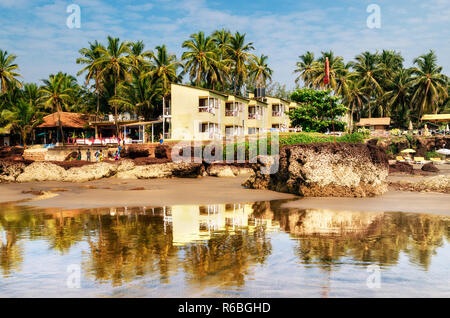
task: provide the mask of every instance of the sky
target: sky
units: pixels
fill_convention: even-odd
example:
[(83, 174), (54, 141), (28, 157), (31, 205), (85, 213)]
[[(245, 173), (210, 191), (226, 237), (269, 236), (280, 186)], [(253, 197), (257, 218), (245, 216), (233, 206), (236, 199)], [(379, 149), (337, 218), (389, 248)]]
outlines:
[[(148, 50), (165, 43), (170, 51), (180, 57), (182, 52), (181, 44), (193, 33), (202, 30), (207, 33), (223, 28), (247, 34), (246, 40), (253, 43), (257, 55), (264, 54), (269, 56), (269, 65), (274, 71), (272, 79), (293, 88), (295, 77), (293, 71), (299, 55), (311, 50), (318, 56), (323, 51), (333, 50), (336, 55), (344, 56), (346, 63), (362, 52), (389, 49), (400, 51), (404, 57), (406, 66), (411, 66), (414, 58), (433, 49), (445, 74), (450, 74), (450, 0), (329, 0), (280, 0), (276, 1), (262, 0), (247, 1), (243, 0), (153, 0), (149, 1), (101, 0), (48, 1), (40, 0), (0, 0), (0, 48), (16, 56), (24, 82), (37, 82), (51, 74), (61, 71), (75, 75), (82, 67), (74, 62), (79, 55), (78, 50), (88, 46), (89, 41), (105, 42), (108, 35), (131, 41), (143, 40)], [(72, 4), (80, 6), (80, 28), (68, 28), (66, 20), (73, 12), (67, 12), (67, 7)], [(366, 12), (371, 3), (380, 6), (380, 28), (368, 28), (367, 20), (374, 12)]]

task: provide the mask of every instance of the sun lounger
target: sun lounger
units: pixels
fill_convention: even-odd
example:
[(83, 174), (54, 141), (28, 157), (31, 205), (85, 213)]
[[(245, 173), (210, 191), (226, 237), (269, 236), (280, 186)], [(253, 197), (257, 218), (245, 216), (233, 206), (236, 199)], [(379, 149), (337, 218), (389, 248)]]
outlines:
[(405, 159), (401, 156), (396, 156), (396, 160), (399, 162), (405, 162)]
[(444, 161), (440, 158), (430, 158), (430, 160), (434, 163), (443, 163)]
[(417, 163), (421, 164), (426, 163), (426, 161), (424, 157), (414, 157), (414, 163)]

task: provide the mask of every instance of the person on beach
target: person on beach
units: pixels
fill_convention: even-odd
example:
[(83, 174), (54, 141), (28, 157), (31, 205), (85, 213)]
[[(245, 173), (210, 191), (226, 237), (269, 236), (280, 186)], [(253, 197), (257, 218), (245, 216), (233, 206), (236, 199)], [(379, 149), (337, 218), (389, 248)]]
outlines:
[(78, 155), (76, 160), (81, 160), (82, 155), (80, 149), (78, 149)]
[(91, 160), (91, 153), (89, 148), (86, 153), (86, 158), (88, 159), (86, 159), (89, 163)]
[(164, 139), (163, 141), (163, 135), (161, 132), (159, 136), (160, 138), (160, 144), (163, 144)]
[(100, 162), (104, 160), (102, 159), (104, 159), (102, 150), (100, 150), (99, 156), (99, 160)]
[(122, 146), (119, 145), (118, 150), (118, 157), (120, 160), (121, 149), (122, 151)]
[(99, 160), (99, 154), (100, 156), (98, 149), (95, 153), (96, 162), (100, 161)]

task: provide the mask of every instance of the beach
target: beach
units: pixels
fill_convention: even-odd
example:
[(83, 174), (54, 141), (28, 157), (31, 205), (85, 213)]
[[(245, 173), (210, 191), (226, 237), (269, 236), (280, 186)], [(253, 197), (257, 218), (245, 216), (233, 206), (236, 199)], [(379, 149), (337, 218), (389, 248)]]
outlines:
[[(181, 178), (138, 180), (121, 180), (113, 178), (80, 183), (62, 182), (37, 182), (0, 184), (0, 203), (20, 201), (20, 204), (47, 208), (52, 207), (66, 209), (132, 206), (160, 206), (177, 205), (233, 203), (278, 200), (288, 200), (282, 207), (302, 209), (321, 209), (363, 211), (372, 212), (408, 212), (450, 215), (450, 194), (430, 192), (419, 192), (399, 191), (391, 187), (386, 194), (374, 197), (355, 198), (319, 197), (304, 198), (289, 194), (266, 190), (256, 190), (243, 188), (241, 184), (247, 179), (246, 175), (233, 178), (218, 178), (214, 177), (192, 178)], [(412, 177), (395, 175), (388, 178), (392, 180), (407, 179)]]

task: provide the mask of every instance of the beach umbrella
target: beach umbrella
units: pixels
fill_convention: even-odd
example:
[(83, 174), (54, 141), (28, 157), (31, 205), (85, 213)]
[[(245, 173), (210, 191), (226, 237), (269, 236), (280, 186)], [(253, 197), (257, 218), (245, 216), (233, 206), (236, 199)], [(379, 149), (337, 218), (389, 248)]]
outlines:
[(416, 151), (412, 149), (405, 149), (400, 152), (402, 153), (415, 153)]
[(450, 155), (450, 149), (448, 149), (442, 148), (444, 149), (440, 149), (436, 151), (437, 153), (445, 155)]

